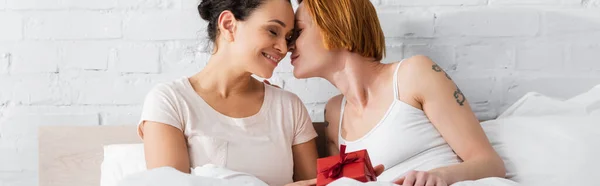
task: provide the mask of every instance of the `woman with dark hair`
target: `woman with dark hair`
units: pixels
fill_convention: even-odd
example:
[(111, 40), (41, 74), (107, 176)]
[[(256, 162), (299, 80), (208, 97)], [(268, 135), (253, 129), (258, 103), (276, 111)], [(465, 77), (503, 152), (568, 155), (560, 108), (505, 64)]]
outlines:
[[(267, 78), (271, 77), (275, 68), (287, 52), (294, 25), (294, 13), (289, 0), (203, 0), (198, 8), (201, 17), (208, 22), (207, 30), (209, 38), (214, 44), (214, 49), (206, 67), (193, 76), (158, 85), (147, 94), (144, 105), (138, 131), (144, 142), (147, 169), (168, 166), (188, 174), (191, 168), (211, 163), (235, 171), (251, 174), (270, 185), (283, 185), (296, 181), (312, 179), (316, 177), (316, 165), (317, 153), (314, 139), (317, 135), (305, 106), (295, 94), (267, 85), (253, 78), (252, 74)], [(313, 180), (299, 184), (311, 184)]]

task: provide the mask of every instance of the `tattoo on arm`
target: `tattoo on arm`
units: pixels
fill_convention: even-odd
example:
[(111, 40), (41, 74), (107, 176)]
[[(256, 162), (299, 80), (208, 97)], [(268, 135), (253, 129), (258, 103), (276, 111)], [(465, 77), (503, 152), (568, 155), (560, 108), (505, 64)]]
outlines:
[(466, 98), (462, 92), (458, 87), (457, 85), (457, 89), (454, 93), (454, 97), (459, 105), (462, 106), (464, 106), (464, 102), (466, 101)]
[(433, 70), (437, 72), (443, 72), (448, 79), (451, 80), (453, 79), (439, 66), (440, 65), (434, 64), (432, 67)]
[[(466, 100), (466, 98), (461, 90), (460, 90), (457, 85), (456, 90), (454, 93), (454, 97), (459, 105), (463, 107)], [(448, 79), (451, 80), (453, 79), (439, 66), (440, 65), (434, 64), (431, 69), (437, 72), (443, 72)]]

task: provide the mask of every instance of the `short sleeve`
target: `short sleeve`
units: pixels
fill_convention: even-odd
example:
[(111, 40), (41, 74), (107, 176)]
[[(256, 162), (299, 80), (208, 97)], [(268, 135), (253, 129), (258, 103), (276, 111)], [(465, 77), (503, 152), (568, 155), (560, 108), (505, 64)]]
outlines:
[(300, 99), (295, 95), (294, 104), (295, 119), (294, 128), (294, 134), (293, 145), (301, 144), (309, 141), (317, 137), (317, 134), (312, 123), (310, 116), (308, 113), (307, 109)]
[(155, 122), (170, 125), (183, 131), (184, 127), (182, 121), (178, 118), (181, 118), (176, 106), (176, 98), (173, 92), (175, 92), (167, 85), (162, 84), (155, 87), (146, 95), (142, 110), (140, 122), (138, 124), (138, 135), (143, 138), (142, 130), (144, 121), (148, 121)]

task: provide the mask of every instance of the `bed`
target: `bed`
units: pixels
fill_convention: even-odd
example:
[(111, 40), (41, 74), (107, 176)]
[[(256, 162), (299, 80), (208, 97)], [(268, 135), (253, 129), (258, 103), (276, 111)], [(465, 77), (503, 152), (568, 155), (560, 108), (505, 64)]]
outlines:
[[(600, 84), (587, 92), (568, 99), (557, 99), (533, 92), (527, 94), (501, 114), (497, 119), (487, 121), (480, 123), (494, 148), (504, 160), (507, 171), (507, 178), (523, 185), (597, 185), (600, 181), (597, 170), (600, 165), (600, 132)], [(100, 186), (101, 166), (103, 162), (103, 146), (113, 144), (142, 143), (137, 136), (135, 126), (101, 126), (87, 127), (65, 126), (44, 126), (39, 129), (39, 158), (39, 176), (40, 186)], [(314, 127), (319, 135), (317, 139), (317, 149), (321, 158), (327, 156), (325, 145), (325, 123), (314, 123)], [(470, 185), (481, 185), (476, 182)]]

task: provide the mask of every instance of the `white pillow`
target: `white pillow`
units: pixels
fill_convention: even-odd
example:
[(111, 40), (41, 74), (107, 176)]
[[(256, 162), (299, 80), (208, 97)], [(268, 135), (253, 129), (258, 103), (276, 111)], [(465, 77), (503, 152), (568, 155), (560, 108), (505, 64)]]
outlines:
[(137, 144), (118, 144), (108, 145), (104, 146), (104, 159), (101, 165), (101, 186), (117, 186), (118, 182), (127, 176), (135, 173), (142, 172), (146, 170), (146, 166), (144, 152), (144, 147), (142, 143)]
[(481, 124), (492, 145), (504, 161), (507, 171), (507, 178), (524, 185), (594, 185), (600, 181), (600, 177), (591, 175), (598, 172), (593, 169), (600, 166), (600, 148), (600, 126), (597, 121), (590, 117), (568, 116), (537, 116), (535, 117), (513, 117), (484, 122)]

